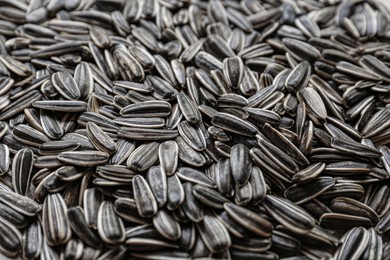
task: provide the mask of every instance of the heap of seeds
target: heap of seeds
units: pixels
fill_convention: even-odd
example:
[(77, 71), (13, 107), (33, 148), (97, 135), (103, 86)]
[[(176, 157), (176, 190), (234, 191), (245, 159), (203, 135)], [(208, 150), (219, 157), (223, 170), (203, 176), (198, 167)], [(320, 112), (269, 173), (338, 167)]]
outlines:
[(33, 259), (185, 259), (202, 258), (225, 259), (382, 259), (390, 256), (390, 56), (390, 10), (378, 0), (209, 0), (0, 0), (0, 258)]

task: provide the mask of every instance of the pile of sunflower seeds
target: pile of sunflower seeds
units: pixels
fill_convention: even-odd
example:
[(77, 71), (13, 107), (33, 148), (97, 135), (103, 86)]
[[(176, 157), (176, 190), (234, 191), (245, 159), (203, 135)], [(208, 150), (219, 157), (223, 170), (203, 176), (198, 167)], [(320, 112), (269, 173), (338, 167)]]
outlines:
[(378, 0), (208, 0), (0, 0), (0, 259), (187, 259), (202, 258), (225, 259), (390, 259), (390, 10)]

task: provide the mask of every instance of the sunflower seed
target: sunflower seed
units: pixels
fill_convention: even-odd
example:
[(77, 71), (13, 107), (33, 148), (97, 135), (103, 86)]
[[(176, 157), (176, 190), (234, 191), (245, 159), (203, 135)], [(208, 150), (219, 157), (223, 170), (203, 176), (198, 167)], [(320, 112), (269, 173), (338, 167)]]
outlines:
[(43, 205), (42, 218), (43, 229), (47, 242), (51, 245), (60, 245), (66, 243), (70, 239), (71, 235), (71, 230), (66, 217), (67, 207), (61, 195), (57, 193), (53, 193), (48, 195), (45, 200)]
[(57, 158), (61, 161), (68, 163), (72, 165), (86, 167), (90, 167), (98, 165), (103, 164), (108, 161), (108, 154), (104, 152), (94, 151), (66, 151), (68, 152), (63, 152), (58, 155)]
[(249, 136), (250, 137), (256, 135), (257, 131), (258, 131), (254, 125), (239, 118), (233, 115), (232, 115), (225, 113), (216, 113), (212, 118), (212, 124), (215, 126), (230, 132), (245, 136)]
[(12, 168), (13, 176), (12, 181), (14, 189), (16, 192), (22, 195), (27, 195), (30, 188), (30, 184), (32, 175), (33, 166), (34, 162), (33, 153), (30, 149), (26, 148), (18, 151), (18, 152), (15, 156), (12, 164)]
[(227, 229), (225, 227), (217, 218), (208, 213), (206, 213), (203, 219), (203, 221), (196, 224), (197, 229), (202, 239), (206, 246), (210, 251), (214, 253), (223, 251), (230, 247), (231, 243), (231, 239)]
[(157, 231), (165, 238), (169, 240), (178, 240), (181, 236), (181, 229), (179, 223), (173, 219), (173, 218), (169, 212), (161, 208), (153, 218), (153, 224)]
[(2, 218), (0, 218), (1, 237), (1, 241), (4, 241), (1, 244), (0, 248), (0, 252), (7, 256), (11, 257), (15, 257), (19, 255), (21, 251), (22, 247), (22, 235), (18, 229), (9, 222), (6, 220)]
[(369, 239), (369, 235), (368, 231), (361, 227), (357, 228), (355, 228), (350, 230), (347, 234), (344, 235), (343, 240), (344, 240), (342, 245), (339, 249), (336, 254), (337, 255), (337, 259), (345, 259), (358, 258), (363, 254), (365, 249), (367, 246)]
[(127, 161), (127, 165), (134, 170), (140, 171), (140, 172), (144, 171), (154, 164), (155, 162), (158, 158), (158, 153), (159, 143), (155, 142), (151, 142), (151, 143), (142, 144), (130, 154)]
[(187, 182), (183, 184), (185, 199), (182, 205), (182, 207), (187, 217), (194, 222), (197, 223), (203, 220), (204, 216), (204, 212), (203, 205), (199, 203), (193, 195), (192, 191), (193, 189), (193, 185), (189, 182)]
[(268, 237), (272, 234), (273, 226), (268, 220), (245, 208), (231, 203), (225, 203), (224, 208), (230, 217), (238, 223), (247, 229), (262, 237)]
[(307, 213), (301, 208), (288, 200), (276, 197), (272, 195), (267, 195), (265, 201), (264, 205), (267, 211), (279, 222), (285, 227), (295, 233), (300, 234), (304, 234), (310, 231), (313, 227), (315, 223), (314, 218)]
[(67, 214), (67, 218), (70, 226), (73, 232), (86, 244), (94, 248), (99, 248), (101, 242), (99, 238), (96, 233), (88, 227), (87, 223), (85, 219), (84, 213), (81, 207), (73, 207), (68, 209)]
[(125, 234), (124, 225), (121, 219), (116, 215), (114, 211), (114, 207), (113, 203), (108, 201), (104, 201), (100, 206), (98, 214), (97, 230), (101, 239), (105, 242), (112, 245), (117, 244), (124, 242), (125, 238)]
[(151, 217), (157, 213), (158, 207), (158, 206), (151, 189), (146, 180), (140, 175), (135, 175), (132, 181), (134, 197), (138, 212), (140, 216), (145, 217)]

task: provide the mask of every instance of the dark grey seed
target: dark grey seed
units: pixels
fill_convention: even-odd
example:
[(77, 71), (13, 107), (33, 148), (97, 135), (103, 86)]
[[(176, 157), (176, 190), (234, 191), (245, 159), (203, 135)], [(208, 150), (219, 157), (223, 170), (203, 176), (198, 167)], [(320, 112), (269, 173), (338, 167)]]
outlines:
[(132, 54), (143, 67), (150, 69), (154, 67), (155, 63), (155, 58), (145, 49), (138, 46), (131, 46), (130, 49), (131, 54)]
[(38, 258), (41, 253), (41, 249), (43, 242), (42, 229), (40, 223), (41, 222), (35, 221), (34, 222), (30, 224), (23, 234), (23, 253), (25, 257), (34, 258)]
[(307, 110), (309, 114), (311, 114), (317, 118), (321, 121), (325, 121), (327, 116), (327, 111), (324, 103), (320, 96), (314, 89), (310, 88), (303, 88), (299, 93), (300, 95), (298, 96), (302, 101), (304, 103)]
[(174, 87), (178, 85), (176, 79), (176, 78), (169, 63), (165, 58), (160, 55), (156, 55), (154, 56), (155, 62), (155, 67), (156, 69), (163, 78), (166, 81), (170, 83)]
[(171, 83), (157, 76), (148, 75), (147, 77), (147, 81), (152, 87), (154, 91), (152, 93), (153, 97), (157, 99), (164, 100), (168, 101), (174, 99), (174, 98), (177, 94), (177, 90), (175, 89)]
[(296, 146), (285, 136), (279, 131), (274, 128), (267, 123), (263, 125), (262, 132), (275, 146), (276, 146), (288, 155), (297, 163), (303, 166), (305, 166), (309, 164), (308, 160)]
[(116, 148), (115, 143), (99, 126), (92, 122), (88, 122), (86, 126), (87, 134), (87, 135), (91, 142), (95, 147), (97, 149), (103, 152), (110, 154), (114, 153)]
[(115, 214), (114, 210), (114, 206), (113, 202), (108, 201), (104, 201), (100, 206), (98, 213), (97, 228), (100, 237), (105, 243), (113, 245), (119, 244), (125, 241), (125, 230), (124, 225), (121, 219)]
[(389, 124), (390, 110), (387, 108), (380, 110), (373, 115), (367, 123), (365, 127), (361, 131), (364, 138), (370, 138), (374, 136), (388, 127)]
[(210, 94), (214, 95), (214, 96), (209, 98), (214, 98), (215, 95), (216, 96), (220, 96), (222, 93), (222, 91), (207, 72), (206, 70), (202, 69), (197, 69), (195, 72), (195, 74), (196, 78), (201, 85), (202, 87), (203, 85), (204, 89), (200, 89), (201, 92), (202, 90), (207, 93), (210, 92)]
[(374, 56), (370, 55), (365, 55), (361, 57), (359, 61), (360, 65), (365, 68), (371, 70), (375, 73), (381, 75), (384, 79), (384, 80), (388, 81), (390, 77), (390, 69), (381, 61)]
[(196, 55), (201, 49), (205, 41), (205, 39), (199, 39), (199, 40), (193, 43), (187, 48), (183, 51), (179, 58), (181, 62), (186, 63), (190, 62)]
[(135, 149), (135, 145), (134, 142), (124, 139), (120, 139), (120, 140), (116, 142), (116, 150), (112, 155), (109, 161), (110, 161), (110, 163), (116, 165), (114, 164), (120, 165), (127, 160), (130, 155), (134, 150)]
[(85, 219), (84, 210), (80, 207), (73, 207), (68, 209), (67, 214), (67, 218), (69, 222), (69, 224), (74, 233), (86, 244), (94, 248), (99, 248), (101, 242), (98, 236), (93, 230), (89, 228), (87, 223)]
[(80, 258), (84, 252), (84, 243), (80, 240), (74, 238), (69, 240), (64, 250), (64, 251), (63, 255), (67, 258)]
[(372, 223), (370, 219), (365, 217), (356, 216), (347, 214), (335, 213), (326, 213), (321, 216), (321, 217), (319, 221), (319, 225), (323, 227), (328, 229), (341, 230), (347, 230), (352, 228), (361, 226), (362, 227), (368, 227), (372, 226)]
[(306, 87), (309, 81), (311, 72), (311, 68), (309, 63), (305, 60), (297, 65), (290, 73), (288, 77), (286, 79), (285, 83), (287, 90), (294, 93)]
[(219, 192), (224, 195), (228, 197), (234, 196), (233, 195), (233, 191), (234, 193), (233, 186), (233, 177), (231, 171), (231, 164), (229, 159), (227, 158), (221, 158), (217, 163), (214, 167), (215, 167), (215, 176), (214, 178)]
[(172, 107), (171, 112), (171, 114), (167, 117), (165, 125), (166, 125), (166, 128), (170, 130), (175, 129), (180, 122), (183, 116), (183, 115), (180, 110), (178, 104), (176, 104)]
[(249, 117), (252, 121), (257, 122), (261, 123), (259, 124), (263, 124), (267, 123), (273, 125), (279, 125), (280, 121), (281, 121), (281, 117), (275, 112), (264, 109), (258, 108), (245, 108), (245, 110), (249, 113)]
[(87, 137), (81, 134), (76, 133), (72, 132), (72, 133), (65, 134), (62, 138), (62, 140), (76, 143), (80, 145), (80, 150), (93, 150), (94, 148), (94, 147)]
[(380, 234), (382, 234), (386, 232), (390, 229), (390, 211), (386, 211), (388, 212), (384, 214), (379, 222), (377, 223), (376, 228), (377, 232)]
[(46, 168), (50, 169), (59, 167), (64, 165), (65, 164), (57, 159), (57, 155), (49, 155), (45, 156), (38, 156), (34, 162), (34, 167), (39, 168)]
[(377, 223), (379, 221), (379, 217), (375, 211), (371, 208), (363, 203), (350, 198), (343, 197), (339, 197), (332, 200), (330, 206), (329, 206), (332, 211), (336, 213), (340, 213), (349, 214), (356, 216), (359, 216), (369, 218), (373, 223)]
[(248, 17), (243, 14), (243, 13), (236, 9), (231, 7), (227, 7), (226, 10), (228, 19), (231, 23), (235, 25), (247, 33), (252, 32), (253, 28), (252, 24), (249, 20)]
[(78, 86), (77, 86), (75, 81), (70, 73), (64, 72), (57, 72), (52, 75), (51, 80), (54, 87), (63, 97), (70, 100), (75, 99), (79, 99), (81, 95)]
[(315, 221), (313, 217), (311, 216), (301, 208), (288, 200), (276, 197), (272, 195), (267, 195), (265, 201), (264, 205), (267, 211), (271, 215), (286, 228), (291, 231), (298, 234), (304, 234), (309, 232), (313, 228)]
[(293, 175), (292, 180), (293, 182), (300, 183), (304, 183), (309, 182), (316, 179), (321, 173), (325, 168), (325, 163), (320, 162), (311, 165), (304, 169), (302, 169)]
[(270, 248), (273, 243), (270, 238), (247, 238), (243, 239), (233, 239), (232, 242), (232, 248), (237, 250), (242, 250), (248, 252), (258, 253), (266, 251)]
[(202, 121), (202, 117), (196, 105), (185, 93), (181, 92), (177, 96), (178, 103), (181, 111), (188, 122), (195, 124), (197, 124), (201, 122)]
[(245, 185), (241, 186), (240, 187), (237, 183), (235, 186), (234, 193), (234, 202), (238, 205), (246, 205), (251, 201), (252, 197), (252, 188), (249, 182), (248, 181)]
[(369, 234), (369, 239), (368, 244), (362, 256), (364, 258), (381, 258), (383, 254), (383, 238), (376, 232), (374, 228), (371, 228), (368, 230)]
[(369, 234), (367, 230), (362, 227), (358, 227), (352, 229), (344, 235), (343, 239), (343, 243), (340, 247), (336, 254), (336, 259), (340, 260), (343, 259), (356, 259), (360, 257), (364, 252), (367, 246), (369, 239)]
[(61, 161), (68, 163), (72, 165), (86, 167), (90, 167), (95, 166), (106, 163), (108, 160), (109, 156), (107, 153), (98, 151), (66, 151), (68, 152), (63, 152), (58, 155), (57, 158)]
[(4, 190), (0, 192), (0, 202), (5, 205), (6, 205), (14, 210), (19, 213), (26, 216), (32, 217), (38, 215), (38, 214), (41, 210), (41, 206), (36, 202), (29, 198), (19, 194), (18, 193), (10, 192)]
[(119, 125), (128, 126), (126, 127), (145, 128), (162, 128), (165, 124), (165, 120), (161, 118), (156, 117), (146, 118), (131, 118), (119, 117), (114, 119), (114, 122)]
[(222, 223), (214, 216), (208, 213), (206, 213), (202, 221), (196, 224), (197, 229), (202, 239), (206, 246), (210, 251), (214, 253), (223, 251), (227, 249), (231, 246), (231, 239), (228, 231)]
[(328, 191), (323, 193), (320, 197), (321, 200), (328, 201), (338, 197), (348, 197), (353, 198), (357, 200), (361, 200), (363, 197), (364, 193), (364, 189), (361, 185), (352, 183), (336, 183), (333, 187), (333, 188)]
[(39, 147), (41, 144), (50, 140), (47, 136), (40, 132), (29, 126), (24, 124), (21, 124), (14, 127), (12, 134), (15, 140), (16, 140), (24, 144), (35, 147)]
[(64, 132), (62, 126), (61, 128), (60, 122), (56, 115), (51, 111), (41, 110), (40, 114), (40, 118), (41, 124), (45, 134), (51, 139), (59, 139), (63, 136)]
[(151, 189), (146, 180), (140, 175), (135, 175), (132, 182), (133, 186), (133, 190), (135, 202), (136, 203), (138, 212), (140, 216), (145, 217), (150, 217), (154, 216), (157, 212), (158, 208), (158, 206)]
[(178, 130), (181, 137), (194, 149), (198, 151), (202, 151), (206, 149), (206, 141), (204, 136), (202, 132), (198, 126), (195, 126), (191, 124), (187, 121), (182, 121), (178, 126)]
[(223, 71), (226, 79), (229, 86), (235, 89), (239, 87), (243, 79), (245, 71), (244, 65), (242, 60), (238, 57), (230, 57), (232, 58), (227, 58), (224, 60), (223, 67)]
[(170, 249), (170, 250), (174, 249), (178, 249), (177, 245), (173, 243), (167, 242), (161, 239), (140, 238), (131, 238), (125, 241), (127, 247), (133, 251), (141, 251), (140, 253), (143, 251), (150, 251), (151, 248), (155, 250), (165, 250)]
[(277, 147), (265, 140), (259, 137), (258, 142), (258, 143), (262, 151), (269, 156), (269, 158), (273, 161), (288, 173), (293, 174), (299, 170), (299, 169), (296, 163), (290, 157)]
[(28, 67), (23, 63), (17, 60), (10, 56), (6, 55), (2, 55), (1, 57), (0, 55), (0, 61), (11, 71), (17, 75), (22, 77), (26, 77), (30, 75), (32, 72), (29, 67)]
[(1, 231), (0, 234), (0, 238), (2, 242), (0, 248), (0, 252), (6, 256), (12, 257), (16, 257), (20, 254), (22, 247), (22, 236), (19, 230), (13, 225), (8, 221), (2, 218), (0, 218), (0, 227)]
[(320, 29), (318, 25), (308, 16), (307, 15), (303, 15), (301, 16), (295, 20), (295, 25), (308, 37), (320, 37), (321, 35)]
[(169, 240), (178, 240), (181, 236), (181, 228), (178, 222), (172, 217), (170, 212), (164, 209), (160, 209), (157, 213), (153, 218), (153, 224), (156, 229), (159, 233), (161, 235), (165, 238)]
[(47, 242), (51, 245), (59, 245), (64, 244), (70, 239), (71, 235), (71, 230), (66, 217), (67, 207), (61, 195), (57, 193), (47, 195), (44, 202), (43, 207), (42, 217), (43, 229)]
[(62, 166), (55, 171), (55, 174), (60, 180), (65, 181), (73, 181), (79, 179), (89, 172), (89, 170), (81, 167), (69, 166)]
[(85, 127), (88, 122), (92, 122), (99, 126), (102, 130), (109, 132), (116, 132), (118, 128), (118, 127), (112, 120), (105, 116), (94, 112), (83, 112), (79, 117), (77, 121), (77, 123)]
[(132, 104), (121, 109), (120, 114), (125, 117), (140, 117), (149, 116), (160, 117), (164, 117), (168, 116), (171, 112), (171, 106), (168, 102), (162, 101), (147, 101), (139, 103), (135, 104)]
[(33, 166), (34, 162), (33, 153), (30, 149), (26, 148), (18, 151), (13, 160), (12, 167), (13, 176), (12, 181), (14, 189), (16, 192), (22, 195), (27, 195), (30, 189), (30, 185), (32, 174)]
[(215, 126), (230, 132), (245, 136), (255, 136), (258, 130), (257, 129), (254, 125), (239, 118), (235, 116), (225, 113), (216, 113), (212, 118), (212, 124)]
[(176, 173), (180, 179), (191, 182), (196, 183), (207, 186), (208, 187), (214, 188), (215, 186), (215, 182), (205, 174), (202, 172), (196, 169), (187, 167), (181, 167), (177, 169), (177, 173)]
[(236, 183), (241, 186), (245, 185), (248, 181), (251, 175), (252, 169), (252, 162), (249, 153), (249, 149), (245, 146), (241, 144), (237, 144), (233, 146), (232, 147), (230, 157), (231, 169), (233, 177)]
[(157, 202), (158, 207), (162, 207), (166, 204), (167, 200), (167, 180), (166, 176), (159, 166), (154, 166), (150, 168), (149, 168), (147, 173), (146, 178), (151, 189)]
[(179, 147), (179, 157), (180, 161), (182, 161), (192, 166), (198, 167), (203, 166), (207, 163), (207, 160), (204, 154), (192, 148), (183, 138), (179, 136), (179, 137), (176, 138), (176, 141)]
[(83, 198), (84, 212), (86, 221), (89, 227), (92, 228), (96, 229), (97, 228), (97, 224), (98, 212), (100, 205), (103, 200), (103, 195), (100, 191), (95, 188), (89, 188), (84, 191)]
[[(138, 213), (135, 201), (133, 199), (125, 198), (118, 198), (115, 202), (115, 211), (117, 215), (118, 215), (124, 220), (128, 221), (132, 223), (143, 224), (150, 222), (150, 219), (141, 217)], [(129, 236), (127, 230), (126, 233), (126, 238), (130, 237)]]
[(254, 162), (263, 170), (273, 175), (278, 178), (287, 182), (291, 182), (291, 179), (288, 173), (287, 173), (277, 164), (269, 158), (269, 156), (264, 153), (261, 149), (257, 148), (253, 148), (250, 150), (251, 158), (252, 156)]
[(153, 165), (158, 158), (158, 153), (159, 143), (155, 142), (150, 142), (152, 143), (146, 143), (141, 145), (132, 152), (128, 158), (127, 163), (127, 164), (131, 169), (142, 172), (143, 171), (147, 170), (149, 167)]
[(113, 81), (114, 85), (120, 87), (130, 90), (133, 90), (142, 93), (148, 94), (148, 93), (152, 92), (152, 88), (150, 85), (146, 84), (139, 83), (135, 82), (125, 81)]
[(172, 59), (170, 63), (173, 72), (177, 81), (180, 86), (184, 86), (186, 82), (186, 77), (185, 68), (184, 64), (180, 61), (176, 59)]
[(232, 203), (225, 203), (224, 208), (230, 217), (242, 226), (258, 235), (262, 237), (267, 237), (271, 236), (273, 230), (273, 226), (268, 220), (252, 211), (241, 206), (236, 205)]
[(268, 189), (262, 172), (259, 167), (255, 166), (253, 166), (251, 176), (249, 181), (251, 186), (252, 194), (252, 203), (257, 204), (263, 201), (265, 198)]
[(219, 213), (214, 213), (216, 216), (223, 224), (228, 230), (232, 236), (233, 235), (234, 237), (243, 238), (248, 237), (250, 231), (245, 228), (232, 219), (226, 211), (222, 211)]
[(193, 187), (193, 194), (195, 197), (197, 199), (205, 205), (210, 207), (219, 209), (223, 209), (223, 205), (225, 202), (229, 202), (229, 200), (218, 192), (206, 186), (205, 186), (198, 184)]
[(369, 80), (381, 80), (381, 76), (373, 72), (345, 61), (341, 61), (336, 64), (336, 67), (340, 72), (357, 77)]
[(173, 175), (168, 177), (167, 178), (167, 206), (168, 210), (174, 210), (178, 208), (183, 202), (185, 198), (184, 190), (182, 184), (176, 174)]
[(151, 129), (127, 127), (120, 127), (118, 131), (119, 136), (133, 140), (156, 141), (168, 140), (176, 138), (178, 136), (178, 132), (177, 130), (155, 129)]
[(16, 100), (12, 102), (12, 104), (1, 110), (0, 115), (0, 120), (3, 120), (8, 119), (16, 115), (21, 112), (26, 108), (30, 107), (32, 103), (33, 103), (38, 100), (42, 97), (41, 93), (36, 90), (34, 90), (28, 93), (27, 93)]
[(62, 112), (67, 112), (65, 113), (74, 112), (83, 112), (87, 110), (87, 103), (83, 101), (71, 100), (40, 100), (33, 103), (33, 107), (34, 107), (46, 110)]
[(293, 185), (286, 189), (284, 193), (285, 197), (299, 205), (308, 201), (318, 196), (322, 193), (332, 188), (335, 183), (335, 179), (331, 177), (320, 177), (307, 184), (297, 184)]
[(170, 176), (174, 174), (177, 168), (178, 162), (179, 152), (179, 148), (178, 144), (174, 141), (166, 141), (162, 143), (161, 143), (159, 147), (159, 159), (162, 173), (168, 176)]
[(289, 53), (295, 58), (299, 61), (308, 60), (306, 61), (312, 62), (316, 61), (321, 57), (321, 53), (316, 48), (309, 44), (305, 42), (293, 39), (285, 38), (287, 39), (283, 39), (283, 43)]
[(203, 69), (207, 70), (218, 69), (222, 69), (223, 67), (223, 63), (215, 57), (209, 53), (204, 51), (199, 51), (196, 55), (194, 61), (197, 66)]
[[(235, 259), (266, 259), (268, 260), (277, 259), (278, 255), (275, 253), (267, 251), (268, 252), (263, 252), (259, 253), (255, 252), (250, 252), (237, 249), (232, 249), (231, 251), (230, 249), (231, 255), (231, 257)], [(305, 257), (306, 256), (302, 256), (303, 260)]]
[(11, 161), (10, 158), (10, 154), (8, 146), (4, 144), (0, 144), (0, 175), (4, 175), (9, 170)]
[(192, 192), (193, 188), (193, 187), (192, 183), (188, 182), (187, 182), (183, 184), (183, 186), (185, 195), (185, 199), (182, 205), (182, 208), (185, 213), (186, 216), (191, 220), (196, 223), (198, 223), (202, 221), (204, 217), (204, 212), (203, 205), (197, 201)]
[(39, 153), (43, 155), (56, 155), (62, 152), (67, 151), (71, 151), (75, 150), (80, 146), (77, 142), (65, 141), (51, 141), (43, 143), (39, 147)]
[(353, 142), (346, 140), (341, 139), (337, 137), (333, 137), (331, 141), (331, 146), (336, 149), (349, 154), (356, 156), (360, 156), (372, 158), (377, 158), (381, 156), (381, 153), (376, 149), (360, 143), (353, 141)]

